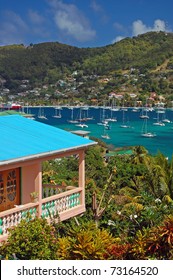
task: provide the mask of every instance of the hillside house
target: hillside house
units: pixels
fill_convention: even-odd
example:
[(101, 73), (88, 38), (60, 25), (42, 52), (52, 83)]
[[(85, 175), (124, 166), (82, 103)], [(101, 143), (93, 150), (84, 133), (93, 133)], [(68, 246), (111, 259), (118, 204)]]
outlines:
[[(65, 220), (85, 212), (85, 149), (96, 143), (88, 139), (60, 129), (29, 119), (23, 117), (19, 115), (0, 116), (0, 128), (1, 132), (0, 143), (0, 241), (7, 239), (8, 235), (8, 229), (16, 225), (30, 213), (32, 218), (39, 217), (44, 217), (49, 220), (50, 216), (54, 217), (58, 214), (61, 221)], [(78, 186), (66, 186), (48, 185), (44, 186), (42, 182), (42, 162), (58, 158), (74, 156), (78, 159)], [(38, 200), (35, 202), (31, 202), (29, 194), (33, 192), (38, 192)]]

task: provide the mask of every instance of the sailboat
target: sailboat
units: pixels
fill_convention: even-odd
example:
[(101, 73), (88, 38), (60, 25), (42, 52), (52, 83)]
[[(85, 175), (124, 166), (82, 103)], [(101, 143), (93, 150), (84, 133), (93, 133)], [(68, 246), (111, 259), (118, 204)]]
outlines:
[(35, 119), (34, 115), (30, 113), (28, 105), (28, 102), (27, 105), (27, 112), (26, 110), (27, 118), (30, 119), (35, 120)]
[(79, 119), (80, 123), (75, 125), (82, 128), (87, 127), (89, 126), (84, 123), (81, 121), (86, 120), (82, 118), (81, 113), (81, 107), (80, 109), (80, 115)]
[(83, 123), (80, 123), (75, 125), (82, 128), (86, 127), (87, 128), (89, 126)]
[(171, 123), (171, 122), (166, 116), (166, 114), (164, 110), (162, 121), (164, 123)]
[(121, 109), (117, 106), (116, 105), (116, 101), (114, 97), (113, 99), (112, 106), (111, 107), (111, 111), (119, 111)]
[(104, 139), (108, 139), (106, 140), (110, 139), (110, 135), (109, 137), (108, 133), (106, 133), (106, 128), (104, 126), (104, 131), (103, 135), (100, 136)]
[(89, 107), (87, 106), (85, 106), (81, 108), (84, 112), (84, 118), (86, 121), (91, 120), (93, 120), (93, 116), (89, 116)]
[(113, 112), (116, 111), (111, 108), (110, 110), (111, 112), (111, 116), (110, 117), (105, 119), (105, 121), (110, 122), (117, 122), (117, 118), (113, 116)]
[(156, 134), (148, 131), (148, 120), (146, 117), (143, 122), (142, 130), (141, 135), (141, 136), (151, 138), (156, 136)]
[(165, 126), (165, 122), (164, 124), (161, 120), (160, 122), (160, 112), (158, 109), (157, 114), (157, 118), (156, 119), (157, 121), (153, 123), (153, 125), (158, 126)]
[(47, 120), (47, 118), (44, 114), (44, 108), (43, 108), (40, 106), (38, 114), (38, 118)]
[(62, 107), (56, 107), (54, 108), (55, 110), (55, 115), (54, 115), (51, 117), (57, 118), (61, 118), (62, 117), (61, 114), (61, 110), (60, 112), (61, 108)]
[(105, 106), (104, 106), (101, 108), (102, 110), (100, 114), (100, 122), (97, 123), (97, 125), (108, 126), (108, 122), (105, 118)]
[(77, 124), (78, 122), (78, 120), (75, 120), (74, 117), (74, 108), (72, 107), (70, 107), (71, 111), (71, 119), (67, 121), (69, 122), (67, 123)]
[(132, 112), (139, 112), (139, 107), (137, 107), (137, 102), (135, 100), (134, 107), (132, 108)]
[(142, 106), (142, 110), (141, 113), (139, 117), (142, 119), (149, 119), (149, 116), (147, 114), (147, 108), (144, 109)]
[(149, 115), (148, 117), (147, 113), (149, 109), (148, 110), (147, 98), (146, 101), (144, 108), (143, 106), (139, 117), (142, 119), (149, 119)]
[(122, 110), (123, 114), (122, 123), (120, 126), (122, 128), (131, 128), (131, 126), (126, 123), (128, 122), (125, 122), (125, 110)]

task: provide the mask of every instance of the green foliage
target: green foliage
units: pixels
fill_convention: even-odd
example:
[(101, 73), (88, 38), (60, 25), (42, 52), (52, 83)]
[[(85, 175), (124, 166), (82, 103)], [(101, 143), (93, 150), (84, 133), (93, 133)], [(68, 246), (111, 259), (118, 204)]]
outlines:
[(169, 216), (162, 224), (161, 226), (152, 229), (149, 236), (147, 240), (146, 250), (147, 254), (155, 256), (158, 259), (172, 259), (173, 261), (173, 216)]
[[(32, 86), (40, 84), (43, 82), (49, 83), (53, 83), (77, 69), (87, 75), (95, 74), (100, 75), (107, 75), (110, 73), (120, 73), (120, 71), (135, 68), (144, 73), (151, 69), (155, 69), (166, 60), (168, 60), (168, 66), (171, 70), (173, 53), (172, 49), (173, 37), (171, 33), (166, 34), (163, 32), (151, 32), (132, 38), (127, 38), (114, 44), (99, 48), (78, 48), (55, 42), (36, 44), (26, 47), (22, 45), (17, 45), (2, 47), (0, 47), (0, 70), (1, 74), (7, 81), (7, 88), (14, 88), (16, 81), (19, 81), (23, 79), (29, 79)], [(147, 91), (152, 90), (152, 83), (143, 81), (145, 82), (140, 86)], [(167, 82), (160, 80), (160, 88), (164, 91), (167, 87)], [(123, 80), (119, 82), (123, 85)]]
[(58, 238), (57, 241), (58, 245), (57, 256), (59, 260), (69, 260), (71, 257), (71, 245), (70, 241), (68, 237), (60, 237), (62, 238)]
[(135, 191), (139, 191), (139, 189), (143, 188), (144, 183), (145, 181), (144, 174), (148, 173), (147, 172), (147, 169), (145, 163), (133, 163), (133, 158), (130, 157), (132, 156), (122, 157), (116, 156), (112, 158), (111, 158), (108, 164), (108, 168), (111, 169), (115, 166), (117, 170), (116, 174), (113, 177), (115, 181), (118, 188), (121, 189), (126, 187), (130, 188)]
[(143, 229), (143, 231), (138, 231), (134, 242), (132, 245), (130, 252), (132, 258), (139, 259), (150, 259), (152, 258), (160, 260), (164, 259), (171, 260), (173, 259), (173, 217), (169, 216), (164, 220), (160, 226), (151, 228), (150, 230), (148, 229)]
[(90, 147), (86, 152), (86, 177), (89, 178), (93, 179), (98, 188), (101, 187), (103, 187), (108, 178), (108, 170), (105, 164), (103, 157), (104, 153), (104, 149), (98, 145), (96, 146)]
[(76, 185), (77, 187), (78, 179), (78, 159), (75, 157), (71, 156), (71, 157), (64, 158), (57, 160), (53, 160), (44, 162), (43, 167), (43, 182), (46, 183), (50, 183), (51, 181), (57, 184), (61, 184), (63, 183)]
[(138, 230), (136, 233), (135, 239), (133, 243), (132, 241), (131, 247), (129, 251), (129, 255), (130, 259), (143, 260), (148, 259), (148, 258), (146, 254), (146, 247), (147, 239), (149, 235), (149, 229), (147, 228), (142, 229), (144, 230)]
[[(97, 55), (91, 60), (87, 57), (84, 62), (84, 69), (90, 70), (94, 73), (104, 74), (109, 71), (123, 69), (123, 70), (132, 68), (131, 67), (140, 69), (143, 71), (146, 69), (155, 69), (158, 65), (162, 64), (167, 57), (171, 57), (173, 53), (171, 49), (172, 41), (172, 34), (168, 34), (166, 37), (164, 32), (154, 33), (156, 32), (151, 32), (132, 38), (127, 38), (113, 45), (108, 46), (103, 48), (104, 52), (101, 54)], [(163, 54), (163, 48), (165, 52)]]
[(104, 259), (104, 256), (111, 244), (116, 241), (108, 231), (96, 228), (95, 224), (94, 224), (90, 222), (82, 225), (79, 226), (81, 227), (71, 229), (67, 237), (60, 241), (59, 239), (59, 243), (58, 254), (58, 258), (63, 259), (87, 260), (99, 260)]
[(73, 70), (73, 63), (75, 66), (77, 62), (81, 63), (83, 59), (87, 56), (93, 56), (96, 50), (82, 49), (54, 42), (52, 43), (45, 43), (37, 44), (27, 47), (15, 45), (0, 48), (0, 58), (1, 72), (4, 78), (6, 78), (8, 82), (8, 87), (10, 87), (12, 81), (15, 80), (29, 79), (34, 84), (38, 81), (42, 82), (46, 77), (50, 83), (55, 80), (63, 74), (68, 74), (69, 69)]
[(0, 246), (0, 253), (4, 258), (9, 259), (14, 253), (19, 259), (32, 260), (37, 259), (41, 260), (48, 259), (46, 260), (56, 259), (57, 247), (57, 242), (56, 238), (55, 229), (52, 225), (49, 225), (45, 219), (37, 218), (33, 220), (29, 220), (30, 218), (29, 216), (27, 219), (23, 219), (15, 228), (9, 230), (9, 236), (7, 241)]

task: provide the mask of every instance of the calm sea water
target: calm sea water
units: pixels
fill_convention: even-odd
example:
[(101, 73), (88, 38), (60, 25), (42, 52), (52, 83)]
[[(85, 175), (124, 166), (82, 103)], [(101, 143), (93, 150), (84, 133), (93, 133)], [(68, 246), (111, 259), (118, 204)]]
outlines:
[[(173, 153), (173, 111), (168, 109), (166, 111), (166, 118), (170, 120), (170, 123), (165, 123), (165, 126), (154, 126), (153, 123), (156, 122), (157, 115), (156, 111), (148, 112), (149, 119), (148, 120), (148, 130), (155, 133), (157, 137), (151, 138), (146, 138), (141, 136), (143, 121), (140, 117), (141, 111), (137, 112), (133, 112), (129, 107), (128, 111), (124, 111), (124, 118), (123, 115), (123, 111), (113, 112), (113, 117), (117, 117), (117, 122), (110, 122), (110, 130), (105, 131), (111, 136), (108, 140), (104, 139), (105, 143), (112, 145), (116, 148), (120, 147), (129, 146), (141, 145), (145, 147), (149, 152), (154, 155), (159, 151), (163, 153), (166, 157), (171, 158)], [(64, 106), (60, 112), (62, 117), (60, 118), (54, 118), (53, 115), (55, 115), (55, 109), (52, 107), (42, 107), (42, 112), (47, 118), (47, 120), (38, 118), (38, 116), (40, 109), (39, 107), (31, 107), (28, 112), (34, 114), (36, 120), (62, 129), (69, 130), (77, 130), (81, 129), (74, 124), (67, 123), (69, 119), (70, 121), (72, 114), (72, 110)], [(82, 116), (93, 117), (93, 119), (86, 122), (89, 127), (81, 128), (90, 132), (89, 136), (93, 136), (102, 139), (101, 136), (104, 132), (104, 127), (97, 124), (102, 116), (104, 110), (100, 108), (89, 108), (89, 110), (81, 110)], [(75, 119), (80, 117), (80, 108), (74, 108), (73, 113), (74, 119)], [(120, 127), (123, 121), (123, 119), (128, 122), (131, 128), (122, 128)], [(109, 109), (105, 109), (105, 118), (111, 117), (111, 112)], [(160, 120), (163, 116), (163, 114), (159, 114)]]

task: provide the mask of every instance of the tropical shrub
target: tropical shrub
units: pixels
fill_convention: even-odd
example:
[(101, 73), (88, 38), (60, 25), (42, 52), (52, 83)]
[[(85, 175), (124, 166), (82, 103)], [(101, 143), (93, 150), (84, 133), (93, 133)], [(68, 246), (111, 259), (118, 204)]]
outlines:
[(158, 259), (173, 259), (173, 216), (169, 216), (163, 223), (161, 226), (154, 228), (151, 231), (151, 233), (147, 241), (146, 252), (148, 254), (154, 256)]
[(9, 229), (9, 236), (7, 241), (3, 243), (0, 247), (0, 254), (5, 258), (9, 259), (11, 255), (16, 255), (16, 257), (20, 259), (31, 260), (37, 259), (42, 260), (47, 260), (56, 259), (57, 249), (57, 242), (56, 238), (55, 229), (52, 225), (49, 225), (45, 219), (40, 218), (36, 218), (33, 220), (28, 221), (28, 219), (24, 220), (24, 218), (18, 225), (12, 229)]
[(146, 247), (147, 241), (149, 234), (149, 229), (147, 228), (143, 228), (143, 230), (138, 230), (136, 233), (136, 235), (132, 242), (131, 247), (129, 251), (129, 258), (132, 259), (139, 260), (143, 260), (147, 259), (146, 251)]
[(130, 246), (130, 244), (121, 244), (116, 243), (112, 244), (108, 247), (104, 256), (105, 261), (106, 260), (110, 259), (115, 260), (123, 260), (127, 258), (125, 257), (129, 254), (128, 253)]
[(60, 236), (57, 240), (58, 246), (57, 254), (57, 258), (60, 260), (67, 260), (71, 258), (71, 246), (70, 241), (68, 237), (61, 237), (60, 239)]
[(102, 229), (98, 229), (94, 223), (90, 222), (83, 225), (74, 228), (70, 231), (68, 236), (60, 240), (59, 238), (58, 242), (59, 246), (58, 251), (58, 259), (63, 259), (86, 260), (104, 260), (105, 253), (107, 252), (107, 248), (109, 248), (114, 242), (115, 244), (116, 239), (112, 237), (108, 230)]
[(145, 228), (141, 231), (138, 231), (136, 235), (135, 241), (131, 244), (130, 254), (132, 259), (153, 259), (164, 260), (162, 259), (172, 260), (173, 258), (173, 216), (168, 216), (160, 226), (146, 229)]

